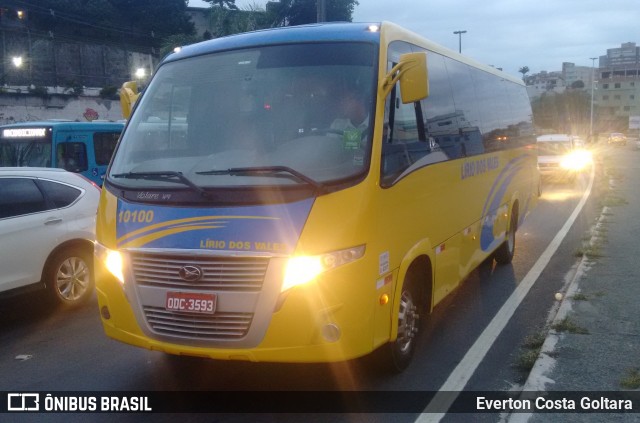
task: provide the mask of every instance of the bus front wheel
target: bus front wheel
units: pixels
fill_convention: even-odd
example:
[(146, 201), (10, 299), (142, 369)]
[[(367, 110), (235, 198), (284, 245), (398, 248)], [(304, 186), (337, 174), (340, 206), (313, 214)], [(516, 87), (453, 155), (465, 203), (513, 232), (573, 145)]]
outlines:
[(403, 284), (397, 317), (398, 323), (398, 332), (396, 340), (385, 345), (383, 358), (385, 362), (385, 367), (392, 372), (399, 373), (405, 370), (411, 362), (416, 346), (419, 329), (421, 307), (420, 306), (420, 293), (415, 281), (408, 279)]

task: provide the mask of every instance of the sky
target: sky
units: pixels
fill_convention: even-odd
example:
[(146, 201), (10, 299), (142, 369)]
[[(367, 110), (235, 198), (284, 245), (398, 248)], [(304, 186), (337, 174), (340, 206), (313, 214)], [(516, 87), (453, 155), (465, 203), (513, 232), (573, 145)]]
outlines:
[[(636, 0), (359, 0), (359, 5), (354, 8), (353, 22), (369, 22), (390, 21), (406, 28), (442, 46), (455, 50), (459, 49), (459, 37), (453, 31), (468, 31), (461, 36), (462, 53), (482, 63), (488, 64), (520, 77), (519, 69), (526, 66), (530, 69), (529, 75), (543, 71), (561, 71), (563, 62), (572, 62), (579, 66), (592, 66), (593, 62), (590, 58), (606, 55), (608, 49), (620, 47), (622, 43), (634, 42), (640, 45), (640, 2)], [(253, 6), (263, 7), (267, 0), (236, 0), (236, 4), (241, 10)], [(209, 3), (199, 0), (189, 0), (189, 7), (209, 7)]]

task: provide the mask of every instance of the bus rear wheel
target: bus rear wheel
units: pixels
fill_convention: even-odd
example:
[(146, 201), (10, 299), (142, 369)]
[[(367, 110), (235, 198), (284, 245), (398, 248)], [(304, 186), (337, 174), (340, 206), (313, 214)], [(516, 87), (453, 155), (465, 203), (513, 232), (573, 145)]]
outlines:
[(494, 257), (497, 263), (502, 264), (507, 264), (511, 263), (515, 253), (516, 234), (518, 222), (518, 213), (516, 208), (514, 207), (511, 214), (511, 218), (507, 229), (506, 238), (502, 245), (495, 251)]

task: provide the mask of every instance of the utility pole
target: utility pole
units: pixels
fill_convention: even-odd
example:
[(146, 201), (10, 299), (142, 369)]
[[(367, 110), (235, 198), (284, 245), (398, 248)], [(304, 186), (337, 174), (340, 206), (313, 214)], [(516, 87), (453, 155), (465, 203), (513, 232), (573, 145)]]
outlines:
[(591, 93), (590, 116), (590, 133), (589, 131), (590, 138), (590, 142), (593, 142), (593, 124), (594, 102), (594, 87), (596, 82), (595, 79), (594, 66), (595, 68), (595, 60), (598, 58), (593, 57), (589, 59), (592, 60), (591, 84)]
[(466, 33), (468, 31), (464, 30), (460, 30), (458, 31), (454, 31), (453, 33), (458, 35), (459, 39), (459, 53), (461, 53), (461, 40), (462, 34)]

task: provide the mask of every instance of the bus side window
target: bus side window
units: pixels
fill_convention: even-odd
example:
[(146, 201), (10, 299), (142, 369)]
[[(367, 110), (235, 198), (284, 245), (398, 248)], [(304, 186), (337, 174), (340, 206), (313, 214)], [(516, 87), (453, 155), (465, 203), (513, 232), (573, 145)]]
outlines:
[[(385, 114), (383, 140), (381, 175), (382, 185), (387, 186), (393, 184), (397, 179), (414, 170), (427, 165), (466, 156), (476, 150), (469, 152), (467, 146), (472, 142), (466, 135), (467, 128), (464, 121), (464, 112), (457, 109), (455, 105), (444, 56), (427, 50), (427, 59), (429, 83), (429, 96), (418, 103), (402, 104), (399, 83), (391, 92), (385, 103)], [(388, 70), (391, 70), (397, 59), (402, 53), (425, 50), (402, 42), (392, 42), (389, 47), (389, 55)], [(472, 140), (479, 144), (479, 131), (476, 127), (477, 136)]]
[(75, 143), (69, 142), (67, 143), (62, 143), (58, 144), (56, 149), (57, 161), (56, 166), (72, 172), (80, 172), (88, 170), (87, 161), (86, 145), (83, 143)]

